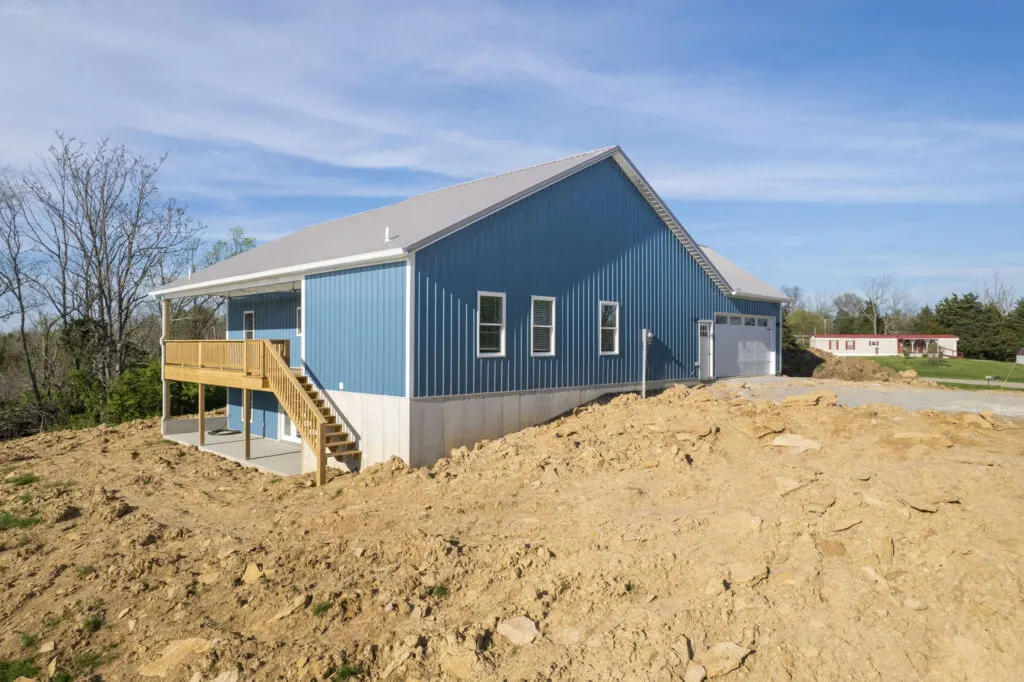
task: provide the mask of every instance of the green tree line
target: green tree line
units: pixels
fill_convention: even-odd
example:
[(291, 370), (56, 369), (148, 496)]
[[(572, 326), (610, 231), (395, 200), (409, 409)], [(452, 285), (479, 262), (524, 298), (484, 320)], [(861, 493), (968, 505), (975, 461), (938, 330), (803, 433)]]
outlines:
[[(798, 340), (816, 334), (860, 334), (889, 333), (952, 334), (959, 337), (958, 349), (968, 358), (1013, 361), (1018, 350), (1024, 348), (1024, 297), (1016, 297), (1012, 288), (1000, 283), (996, 272), (982, 292), (952, 293), (934, 304), (915, 309), (908, 304), (909, 297), (902, 294), (894, 296), (902, 305), (889, 305), (874, 302), (859, 292), (850, 292), (832, 297), (809, 297), (798, 287), (784, 287), (785, 291), (793, 301), (784, 307), (784, 344), (795, 346)], [(893, 297), (884, 291), (882, 296)]]

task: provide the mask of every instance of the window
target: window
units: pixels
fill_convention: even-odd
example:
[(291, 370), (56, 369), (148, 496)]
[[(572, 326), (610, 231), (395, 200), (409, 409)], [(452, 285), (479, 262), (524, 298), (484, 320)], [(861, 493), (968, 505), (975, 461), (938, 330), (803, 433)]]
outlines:
[(742, 318), (738, 316), (731, 316), (729, 319), (729, 324), (732, 325), (741, 325), (742, 323)]
[(536, 356), (555, 356), (555, 301), (554, 297), (532, 296), (531, 301), (531, 355)]
[(828, 343), (828, 350), (839, 350), (839, 341), (837, 340), (829, 340)]
[(756, 325), (756, 321), (755, 318), (751, 317), (748, 317), (744, 318), (744, 325), (752, 327)]
[(255, 326), (254, 319), (254, 311), (245, 311), (243, 314), (243, 339), (247, 340), (254, 339)]
[(847, 340), (845, 343), (845, 349), (848, 350), (855, 350), (856, 348), (856, 341), (854, 340)]
[(599, 303), (600, 319), (600, 344), (599, 355), (615, 355), (619, 353), (619, 304), (616, 302), (606, 302), (602, 301)]
[(758, 318), (757, 321), (757, 326), (760, 327), (767, 327), (768, 325), (768, 319), (766, 318)]
[(301, 336), (303, 332), (302, 325), (302, 306), (298, 306), (296, 310), (296, 325), (297, 335)]
[(505, 293), (478, 292), (478, 332), (477, 337), (478, 357), (503, 357), (505, 353)]
[(869, 347), (878, 346), (879, 346), (879, 342), (877, 341), (868, 341)]
[(724, 315), (716, 314), (715, 319), (716, 324), (724, 325), (728, 325), (728, 316)]

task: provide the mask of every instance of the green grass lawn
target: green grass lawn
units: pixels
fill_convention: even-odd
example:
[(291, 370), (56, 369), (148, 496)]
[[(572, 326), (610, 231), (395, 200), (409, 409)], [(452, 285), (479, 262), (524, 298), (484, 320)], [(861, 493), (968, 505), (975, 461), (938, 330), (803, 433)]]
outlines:
[(988, 376), (994, 376), (1004, 381), (1009, 374), (1010, 381), (1024, 382), (1024, 366), (1008, 362), (964, 359), (947, 359), (936, 361), (923, 358), (906, 358), (902, 356), (887, 356), (872, 358), (881, 364), (897, 371), (912, 369), (923, 377), (958, 379), (974, 379), (983, 380)]
[(1020, 388), (1004, 388), (994, 384), (990, 386), (975, 384), (969, 384), (955, 383), (953, 380), (940, 382), (938, 385), (948, 388), (960, 390), (981, 391), (1000, 391), (1013, 392), (1019, 394), (1024, 395), (1024, 389)]

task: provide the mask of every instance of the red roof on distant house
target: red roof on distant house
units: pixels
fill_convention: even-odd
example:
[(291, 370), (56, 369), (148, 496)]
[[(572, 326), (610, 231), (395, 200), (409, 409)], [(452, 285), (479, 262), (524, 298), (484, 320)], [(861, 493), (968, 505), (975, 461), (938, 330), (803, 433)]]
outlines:
[(958, 336), (949, 334), (865, 334), (814, 334), (811, 338), (830, 338), (853, 339), (857, 338), (876, 339), (905, 339), (909, 340), (916, 339), (958, 339)]

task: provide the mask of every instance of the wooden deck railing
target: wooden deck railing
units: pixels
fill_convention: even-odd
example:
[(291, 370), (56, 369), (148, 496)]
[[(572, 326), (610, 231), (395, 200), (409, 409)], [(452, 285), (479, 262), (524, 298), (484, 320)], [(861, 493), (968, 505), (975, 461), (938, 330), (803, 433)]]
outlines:
[(289, 340), (166, 340), (166, 349), (165, 364), (200, 369), (209, 369), (242, 373), (248, 376), (262, 376), (264, 372), (264, 348), (268, 344), (277, 349), (287, 366), (289, 359)]
[(298, 379), (289, 362), (289, 341), (259, 339), (251, 340), (165, 340), (165, 365), (189, 369), (187, 380), (202, 382), (204, 371), (234, 373), (249, 380), (259, 380), (265, 389), (273, 392), (295, 426), (298, 433), (316, 454), (318, 462), (318, 480), (322, 481), (326, 457), (326, 427), (328, 420)]

